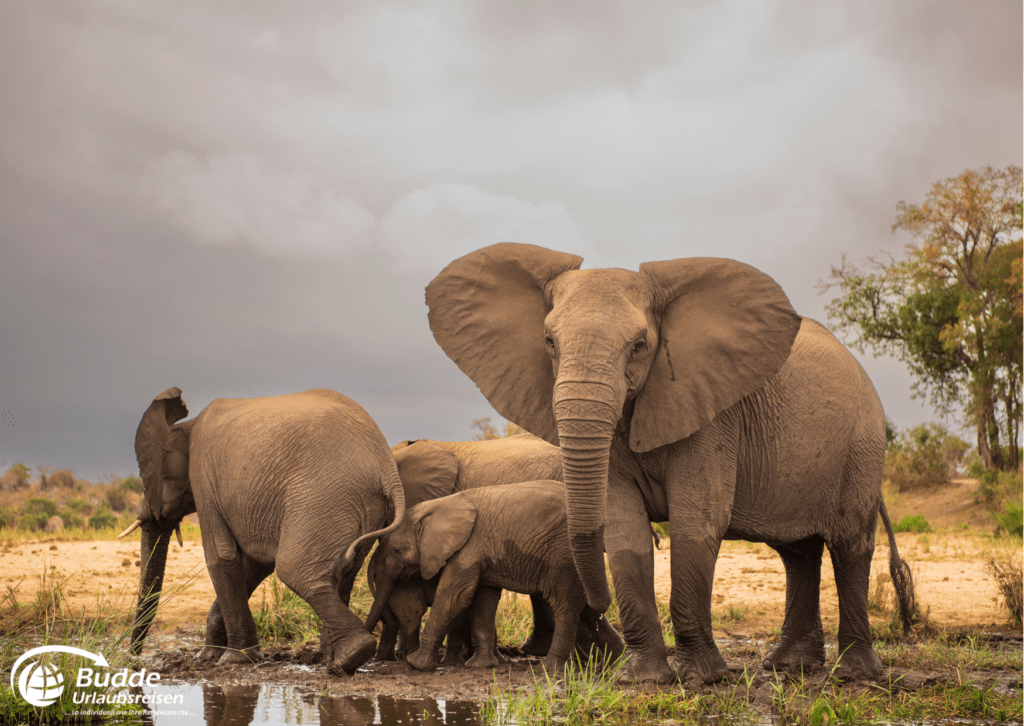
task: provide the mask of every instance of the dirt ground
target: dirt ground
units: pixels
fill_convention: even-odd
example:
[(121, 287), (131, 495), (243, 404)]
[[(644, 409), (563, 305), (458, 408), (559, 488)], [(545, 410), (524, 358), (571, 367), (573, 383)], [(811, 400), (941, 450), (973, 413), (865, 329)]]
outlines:
[[(493, 682), (491, 674), (471, 671), (418, 674), (405, 665), (372, 663), (344, 682), (328, 677), (312, 648), (266, 649), (267, 661), (259, 666), (209, 666), (197, 670), (189, 654), (200, 645), (199, 631), (214, 596), (199, 542), (186, 542), (183, 548), (174, 543), (170, 548), (164, 586), (176, 591), (163, 602), (145, 652), (150, 667), (185, 680), (303, 683), (320, 691), (342, 689), (346, 694), (427, 695), (479, 700)], [(974, 502), (975, 481), (966, 480), (937, 491), (901, 494), (892, 507), (892, 520), (919, 512), (941, 532), (922, 535), (905, 533), (896, 535), (900, 554), (909, 562), (914, 576), (918, 601), (938, 627), (1020, 635), (1007, 620), (993, 577), (984, 570), (990, 557), (1021, 557), (1021, 547), (1007, 538), (991, 539), (994, 524)], [(33, 540), (5, 546), (0, 551), (0, 594), (15, 586), (19, 602), (30, 599), (44, 571), (65, 582), (64, 590), (73, 608), (94, 609), (97, 602), (109, 601), (119, 610), (131, 609), (138, 580), (138, 542)], [(784, 621), (785, 577), (780, 558), (765, 545), (726, 541), (718, 561), (713, 592), (716, 632), (729, 665), (741, 673), (744, 665), (760, 667), (760, 658), (748, 643), (767, 637)], [(826, 633), (838, 623), (838, 606), (831, 564), (826, 555), (822, 568), (821, 611)], [(656, 552), (655, 586), (659, 600), (668, 601), (670, 590), (669, 552)], [(499, 678), (502, 682), (533, 683), (529, 660), (517, 658)], [(873, 573), (887, 572), (888, 546), (878, 544), (873, 558)], [(250, 602), (255, 607), (263, 596), (261, 587)]]

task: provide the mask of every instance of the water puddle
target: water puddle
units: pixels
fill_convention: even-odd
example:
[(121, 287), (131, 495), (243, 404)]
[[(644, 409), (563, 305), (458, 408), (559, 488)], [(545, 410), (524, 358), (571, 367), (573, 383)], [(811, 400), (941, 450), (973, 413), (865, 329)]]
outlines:
[(151, 722), (157, 726), (170, 726), (205, 723), (209, 726), (268, 726), (300, 724), (316, 724), (335, 726), (365, 726), (369, 724), (393, 725), (476, 726), (482, 723), (478, 717), (479, 704), (467, 701), (451, 701), (443, 699), (400, 699), (383, 696), (367, 697), (342, 697), (321, 695), (312, 690), (294, 686), (202, 684), (198, 685), (164, 686), (143, 689), (148, 693), (162, 696), (161, 703), (152, 707)]

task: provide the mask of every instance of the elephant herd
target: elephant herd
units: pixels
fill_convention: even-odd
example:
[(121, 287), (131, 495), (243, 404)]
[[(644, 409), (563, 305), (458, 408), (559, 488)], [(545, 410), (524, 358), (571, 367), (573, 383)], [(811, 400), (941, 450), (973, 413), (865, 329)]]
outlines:
[[(782, 556), (787, 580), (784, 624), (763, 667), (792, 671), (824, 665), (825, 649), (819, 602), (821, 557), (827, 545), (835, 573), (840, 612), (838, 673), (859, 677), (878, 677), (883, 667), (872, 647), (866, 600), (879, 513), (890, 540), (890, 570), (906, 629), (913, 606), (913, 585), (898, 552), (881, 491), (886, 423), (878, 396), (860, 365), (824, 326), (796, 314), (780, 287), (764, 273), (731, 259), (691, 258), (642, 264), (638, 271), (581, 268), (581, 257), (510, 242), (486, 247), (451, 262), (426, 288), (428, 323), (436, 341), (501, 415), (530, 432), (492, 442), (409, 441), (390, 448), (372, 418), (353, 400), (326, 388), (267, 398), (215, 400), (192, 420), (176, 387), (154, 398), (137, 429), (136, 450), (145, 492), (135, 527), (141, 527), (142, 572), (131, 649), (139, 653), (159, 601), (170, 538), (186, 514), (198, 513), (206, 562), (215, 591), (200, 659), (245, 663), (260, 659), (260, 644), (247, 599), (272, 571), (322, 619), (321, 650), (331, 674), (350, 674), (371, 658), (403, 657), (416, 669), (434, 668), (446, 635), (445, 662), (490, 667), (500, 662), (493, 623), (502, 588), (530, 595), (535, 628), (521, 649), (559, 673), (575, 650), (620, 659), (619, 682), (715, 681), (727, 671), (711, 630), (711, 587), (722, 539), (764, 542)], [(650, 522), (670, 522), (672, 657), (668, 661), (654, 590), (654, 558)], [(375, 597), (365, 624), (347, 607), (356, 575), (377, 541), (367, 572)], [(614, 580), (622, 634), (604, 616), (611, 602), (605, 562)], [(371, 632), (383, 620), (379, 644)]]

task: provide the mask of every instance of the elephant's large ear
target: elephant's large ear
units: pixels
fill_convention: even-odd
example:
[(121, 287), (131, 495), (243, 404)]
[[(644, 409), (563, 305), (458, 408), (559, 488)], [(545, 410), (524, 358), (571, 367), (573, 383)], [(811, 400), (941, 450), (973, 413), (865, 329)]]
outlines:
[(733, 260), (712, 258), (690, 258), (641, 264), (640, 271), (651, 279), (665, 305), (661, 315), (659, 348), (647, 380), (636, 401), (630, 432), (630, 448), (639, 453), (686, 438), (775, 375), (786, 361), (802, 321), (775, 280), (752, 267)]
[(476, 509), (471, 500), (463, 494), (459, 493), (423, 505), (425, 514), (419, 519), (417, 540), (419, 545), (421, 574), (425, 580), (433, 579), (451, 556), (465, 545), (473, 529), (476, 517)]
[(553, 444), (558, 445), (557, 427), (552, 408), (554, 381), (550, 359), (544, 344), (544, 320), (551, 309), (546, 294), (547, 285), (566, 271), (579, 269), (583, 258), (530, 245), (503, 243), (478, 250), (452, 262), (426, 288), (429, 324), (436, 340), (448, 356), (473, 380), (496, 411), (507, 419)]
[(188, 410), (181, 397), (182, 392), (179, 388), (173, 387), (164, 391), (155, 398), (142, 418), (136, 434), (135, 449), (144, 486), (144, 502), (154, 517), (159, 519), (162, 505), (164, 478), (164, 464), (165, 456), (172, 451), (171, 444), (171, 425), (188, 415)]
[(405, 502), (407, 510), (418, 503), (446, 496), (454, 492), (458, 471), (458, 459), (453, 453), (422, 440), (393, 452), (405, 495)]

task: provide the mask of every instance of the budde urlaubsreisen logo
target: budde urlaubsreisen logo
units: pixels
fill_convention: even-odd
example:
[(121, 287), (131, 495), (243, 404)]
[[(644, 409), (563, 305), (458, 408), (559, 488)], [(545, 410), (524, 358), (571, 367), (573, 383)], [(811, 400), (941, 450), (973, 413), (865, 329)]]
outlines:
[[(26, 702), (37, 707), (49, 706), (59, 699), (65, 688), (63, 674), (52, 664), (39, 662), (31, 658), (48, 653), (62, 652), (80, 656), (92, 660), (97, 666), (110, 667), (103, 655), (77, 648), (57, 645), (59, 646), (44, 646), (27, 651), (15, 662), (11, 672), (11, 689), (17, 691)], [(19, 672), (19, 666), (26, 662), (25, 667)]]
[[(72, 696), (72, 704), (93, 706), (102, 705), (135, 704), (148, 707), (157, 704), (182, 703), (182, 694), (142, 693), (141, 686), (155, 687), (160, 679), (159, 673), (147, 673), (145, 669), (133, 672), (126, 668), (111, 672), (109, 663), (103, 655), (71, 646), (55, 645), (40, 647), (27, 651), (16, 660), (11, 671), (11, 689), (19, 694), (23, 700), (33, 706), (41, 708), (52, 705), (59, 700), (67, 688), (79, 688)], [(43, 661), (38, 657), (49, 653), (67, 653), (92, 661), (94, 667), (79, 667), (73, 678), (67, 679), (56, 665)], [(126, 688), (134, 690), (128, 694)]]

